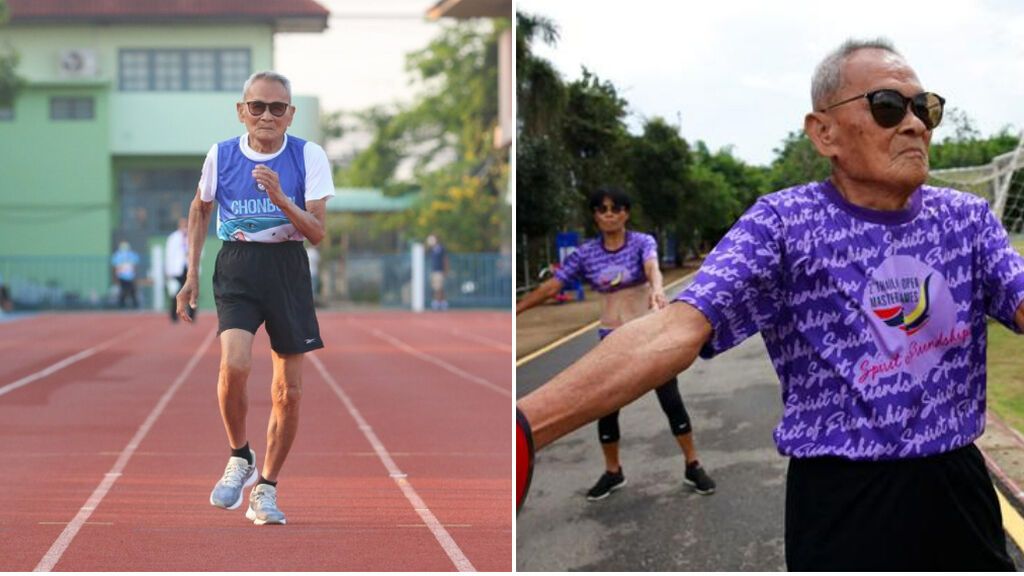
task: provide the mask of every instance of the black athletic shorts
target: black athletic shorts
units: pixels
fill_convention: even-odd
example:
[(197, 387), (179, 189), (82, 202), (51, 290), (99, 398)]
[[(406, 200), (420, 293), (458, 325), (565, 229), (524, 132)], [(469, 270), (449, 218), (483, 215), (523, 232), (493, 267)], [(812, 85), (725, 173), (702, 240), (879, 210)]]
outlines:
[(254, 334), (265, 321), (273, 350), (281, 354), (303, 353), (323, 347), (314, 307), (308, 259), (302, 242), (262, 243), (256, 242), (229, 241), (224, 243), (217, 256), (213, 282), (214, 295), (218, 314), (219, 329), (218, 334), (228, 329), (242, 329)]
[(787, 477), (785, 531), (787, 568), (791, 571), (1010, 571), (1015, 568), (1007, 553), (999, 504), (981, 452), (971, 444), (947, 453), (930, 457), (880, 462), (857, 462), (839, 458), (791, 458)]

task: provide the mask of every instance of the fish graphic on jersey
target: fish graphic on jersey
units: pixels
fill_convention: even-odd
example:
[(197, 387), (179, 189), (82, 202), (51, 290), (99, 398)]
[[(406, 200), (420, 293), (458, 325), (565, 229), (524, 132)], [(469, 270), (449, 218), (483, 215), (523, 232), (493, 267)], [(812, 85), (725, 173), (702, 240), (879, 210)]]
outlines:
[(277, 242), (282, 235), (289, 237), (290, 231), (281, 230), (283, 226), (290, 225), (290, 221), (284, 218), (262, 217), (254, 217), (252, 218), (241, 218), (227, 221), (222, 223), (222, 232), (233, 240), (238, 241)]
[(626, 267), (619, 265), (613, 265), (601, 270), (597, 279), (600, 286), (604, 288), (613, 288), (627, 284), (632, 280), (630, 272)]

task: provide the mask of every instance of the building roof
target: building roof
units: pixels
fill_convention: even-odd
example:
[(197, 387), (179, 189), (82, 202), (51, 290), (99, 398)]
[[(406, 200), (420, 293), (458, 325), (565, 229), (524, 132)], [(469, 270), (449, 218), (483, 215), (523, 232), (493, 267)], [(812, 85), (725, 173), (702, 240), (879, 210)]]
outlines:
[(361, 213), (384, 212), (400, 212), (410, 208), (418, 197), (418, 193), (412, 193), (401, 196), (385, 196), (380, 189), (364, 188), (335, 188), (336, 195), (328, 200), (326, 207), (328, 212), (335, 213)]
[(183, 24), (225, 23), (232, 22), (245, 23), (260, 22), (273, 24), (277, 32), (320, 32), (326, 29), (329, 11), (313, 0), (53, 0), (7, 0), (11, 25), (26, 24), (159, 24), (166, 23)]
[(463, 19), (482, 17), (487, 18), (511, 18), (513, 14), (513, 0), (438, 0), (427, 12), (427, 18), (434, 20), (444, 17)]

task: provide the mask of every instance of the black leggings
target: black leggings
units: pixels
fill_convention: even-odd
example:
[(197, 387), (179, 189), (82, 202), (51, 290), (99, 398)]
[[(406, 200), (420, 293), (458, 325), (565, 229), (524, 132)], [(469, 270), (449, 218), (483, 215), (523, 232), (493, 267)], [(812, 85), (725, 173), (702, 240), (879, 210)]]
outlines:
[[(690, 420), (679, 392), (677, 378), (673, 377), (671, 380), (655, 389), (660, 404), (669, 421), (670, 429), (673, 435), (677, 436), (686, 434), (692, 431)], [(599, 441), (603, 444), (608, 444), (618, 442), (620, 438), (618, 420), (619, 410), (616, 411), (598, 420)], [(611, 333), (612, 329), (599, 328), (598, 333), (599, 340), (602, 340)]]
[[(661, 407), (668, 419), (672, 434), (676, 436), (682, 435), (692, 432), (691, 423), (678, 389), (678, 382), (676, 378), (672, 379), (655, 389)], [(620, 434), (618, 422), (619, 410), (616, 411), (598, 420), (599, 439), (602, 444), (608, 444), (618, 442), (620, 438)]]

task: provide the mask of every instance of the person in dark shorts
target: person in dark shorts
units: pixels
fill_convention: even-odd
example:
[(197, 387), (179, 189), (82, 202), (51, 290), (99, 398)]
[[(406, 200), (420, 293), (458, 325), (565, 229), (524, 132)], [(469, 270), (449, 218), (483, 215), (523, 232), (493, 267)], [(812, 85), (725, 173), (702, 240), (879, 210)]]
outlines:
[[(189, 323), (199, 295), (199, 260), (210, 218), (216, 204), (218, 237), (225, 242), (217, 256), (213, 284), (222, 352), (218, 386), (219, 404), (231, 451), (223, 476), (211, 492), (210, 504), (227, 510), (241, 506), (244, 488), (254, 483), (245, 517), (257, 524), (286, 524), (286, 518), (277, 505), (277, 480), (297, 432), (304, 354), (323, 347), (313, 303), (309, 266), (303, 240), (316, 245), (323, 239), (326, 202), (334, 193), (330, 167), (322, 147), (285, 134), (294, 117), (289, 80), (271, 71), (253, 74), (244, 85), (243, 100), (236, 105), (239, 121), (245, 125), (247, 134), (214, 144), (206, 157), (196, 196), (190, 207), (187, 277), (177, 297), (177, 314)], [(253, 338), (261, 324), (265, 324), (272, 348), (273, 376), (266, 452), (259, 475), (246, 432), (247, 395), (246, 388), (250, 370)]]
[[(601, 187), (589, 196), (589, 206), (600, 235), (584, 243), (569, 255), (553, 277), (522, 298), (515, 307), (517, 315), (558, 294), (566, 284), (578, 277), (588, 281), (600, 297), (602, 311), (597, 336), (602, 340), (623, 324), (666, 306), (656, 242), (653, 236), (626, 229), (632, 202), (626, 192), (616, 187)], [(714, 494), (716, 486), (699, 461), (690, 418), (680, 395), (677, 377), (673, 376), (655, 389), (659, 403), (668, 420), (669, 428), (681, 450), (685, 461), (684, 482), (700, 495)], [(619, 458), (619, 411), (615, 410), (598, 420), (597, 431), (605, 461), (605, 471), (587, 493), (588, 501), (602, 500), (627, 483)]]
[(798, 185), (759, 198), (709, 254), (692, 281), (665, 309), (620, 327), (587, 356), (518, 402), (520, 432), (537, 450), (578, 427), (616, 409), (693, 364), (697, 357), (712, 358), (760, 332), (781, 384), (782, 416), (773, 434), (779, 453), (789, 458), (786, 493), (785, 550), (787, 567), (793, 571), (1014, 570), (1007, 552), (998, 499), (976, 442), (986, 423), (986, 334), (989, 316), (1017, 333), (1024, 331), (1024, 258), (1013, 249), (1003, 225), (982, 197), (927, 185), (930, 140), (943, 115), (945, 99), (924, 89), (915, 72), (887, 40), (846, 41), (817, 65), (811, 88), (813, 111), (806, 114), (804, 130), (817, 150), (831, 162), (829, 179)]

